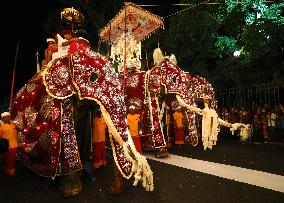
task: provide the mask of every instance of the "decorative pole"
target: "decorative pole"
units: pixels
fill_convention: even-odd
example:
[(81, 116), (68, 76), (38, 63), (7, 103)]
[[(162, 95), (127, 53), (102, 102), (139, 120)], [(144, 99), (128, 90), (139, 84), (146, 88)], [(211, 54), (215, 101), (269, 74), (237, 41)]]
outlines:
[(39, 60), (39, 54), (37, 50), (36, 54), (37, 66), (37, 73), (39, 73), (41, 69), (40, 67)]
[(10, 95), (10, 113), (12, 113), (13, 100), (14, 88), (15, 77), (16, 69), (16, 65), (18, 56), (18, 52), (19, 42), (18, 40), (16, 48), (16, 52), (14, 62), (14, 64), (12, 78), (11, 92)]
[(146, 62), (147, 70), (149, 70), (149, 66), (148, 59), (147, 49), (145, 48)]
[(126, 48), (127, 44), (126, 40), (127, 30), (127, 5), (125, 2), (125, 7), (124, 18), (125, 16), (124, 23), (124, 74), (123, 87), (122, 91), (123, 89), (123, 95), (125, 95), (126, 81), (126, 63), (127, 55), (126, 57), (127, 52)]
[(110, 22), (109, 29), (109, 42), (110, 46), (109, 44), (108, 56), (110, 57), (112, 53), (111, 52), (111, 46), (112, 48), (111, 43), (111, 24)]

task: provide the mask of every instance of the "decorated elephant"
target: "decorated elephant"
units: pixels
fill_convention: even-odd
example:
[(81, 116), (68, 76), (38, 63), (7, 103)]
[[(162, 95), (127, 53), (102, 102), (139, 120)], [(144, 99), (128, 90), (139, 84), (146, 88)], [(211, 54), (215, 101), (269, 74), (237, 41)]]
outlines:
[[(189, 73), (185, 72), (176, 65), (176, 60), (172, 57), (164, 57), (161, 53), (160, 49), (156, 49), (153, 54), (155, 66), (151, 70), (145, 71), (136, 71), (135, 67), (128, 67), (128, 70), (125, 82), (126, 84), (125, 94), (127, 110), (131, 106), (135, 106), (136, 111), (141, 115), (143, 125), (142, 132), (140, 137), (143, 150), (156, 150), (156, 157), (163, 157), (167, 156), (166, 150), (167, 142), (169, 138), (164, 134), (163, 129), (162, 119), (166, 106), (172, 111), (181, 106), (175, 96), (178, 95), (189, 105), (196, 106), (196, 99), (205, 99), (210, 100), (212, 108), (216, 108), (215, 93), (210, 83), (200, 76), (191, 77)], [(192, 139), (192, 143), (196, 145), (198, 140), (197, 139), (195, 121), (195, 113), (185, 108), (184, 113), (188, 122), (188, 135), (186, 135), (186, 139)]]
[[(80, 38), (70, 40), (70, 49), (69, 53), (51, 61), (42, 71), (38, 73), (23, 87), (18, 92), (15, 99), (12, 114), (23, 134), (24, 139), (22, 144), (23, 154), (23, 158), (25, 165), (41, 176), (54, 178), (58, 176), (67, 177), (71, 177), (83, 168), (80, 158), (75, 134), (72, 102), (76, 96), (81, 100), (88, 100), (93, 101), (100, 105), (101, 111), (109, 129), (110, 133), (110, 138), (115, 164), (124, 178), (128, 179), (134, 175), (134, 186), (140, 181), (147, 191), (153, 191), (153, 174), (147, 162), (146, 158), (137, 152), (130, 136), (126, 121), (126, 108), (122, 88), (118, 75), (106, 57), (92, 51), (87, 40)], [(71, 191), (64, 191), (64, 196), (72, 196), (78, 194), (81, 190), (81, 185), (80, 180), (71, 180)]]
[[(156, 157), (167, 157), (167, 142), (169, 142), (170, 137), (164, 133), (162, 119), (166, 106), (167, 110), (172, 112), (183, 106), (183, 112), (187, 121), (187, 128), (185, 137), (192, 145), (196, 146), (198, 142), (198, 138), (196, 126), (196, 116), (202, 116), (202, 140), (204, 149), (209, 148), (216, 144), (219, 126), (222, 125), (233, 129), (232, 124), (226, 122), (219, 118), (216, 112), (217, 106), (214, 89), (208, 81), (199, 75), (193, 77), (187, 72), (185, 72), (177, 66), (174, 54), (169, 57), (164, 57), (160, 49), (156, 48), (153, 55), (155, 66), (146, 72), (144, 71), (136, 71), (135, 67), (128, 67), (128, 72), (126, 78), (126, 83), (125, 98), (127, 109), (134, 106), (138, 114), (139, 112), (142, 119), (143, 126), (140, 138), (143, 150), (156, 150)], [(213, 130), (205, 127), (209, 122), (207, 117), (212, 119), (215, 123)], [(197, 107), (200, 102), (204, 105), (207, 105), (207, 108), (201, 109)], [(243, 126), (243, 124), (237, 125), (237, 128)], [(211, 112), (209, 117), (208, 112)]]

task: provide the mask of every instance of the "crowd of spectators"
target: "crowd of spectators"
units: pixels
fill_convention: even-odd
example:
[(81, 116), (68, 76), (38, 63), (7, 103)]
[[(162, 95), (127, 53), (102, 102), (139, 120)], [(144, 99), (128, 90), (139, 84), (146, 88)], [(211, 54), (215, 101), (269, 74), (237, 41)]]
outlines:
[[(251, 108), (242, 107), (236, 108), (232, 107), (228, 108), (222, 108), (218, 109), (218, 114), (220, 118), (228, 122), (233, 123), (239, 123), (250, 124), (250, 135), (247, 141), (250, 141), (256, 143), (284, 143), (284, 109), (282, 104), (270, 107), (266, 104), (260, 106), (256, 105)], [(221, 135), (228, 136), (229, 131), (225, 129), (221, 129)]]

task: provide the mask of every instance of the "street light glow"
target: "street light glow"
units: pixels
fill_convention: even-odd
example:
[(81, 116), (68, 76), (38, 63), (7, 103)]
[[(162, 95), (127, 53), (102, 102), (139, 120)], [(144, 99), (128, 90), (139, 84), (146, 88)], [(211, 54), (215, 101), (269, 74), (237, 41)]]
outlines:
[(241, 53), (241, 51), (235, 51), (233, 55), (235, 56), (233, 57), (239, 57)]

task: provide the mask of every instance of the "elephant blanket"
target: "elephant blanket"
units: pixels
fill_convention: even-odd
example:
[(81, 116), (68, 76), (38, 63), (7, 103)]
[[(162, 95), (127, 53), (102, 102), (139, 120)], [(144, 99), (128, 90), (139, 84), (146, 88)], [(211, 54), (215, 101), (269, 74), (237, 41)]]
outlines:
[(74, 127), (73, 110), (72, 105), (73, 95), (77, 94), (80, 100), (85, 99), (95, 101), (99, 104), (104, 111), (111, 131), (110, 139), (112, 144), (113, 153), (115, 161), (120, 171), (125, 178), (130, 178), (132, 174), (132, 163), (126, 157), (122, 146), (117, 141), (114, 136), (127, 143), (131, 142), (126, 123), (126, 112), (124, 100), (118, 76), (114, 69), (106, 58), (94, 52), (79, 52), (75, 53), (71, 56), (65, 56), (60, 58), (49, 64), (47, 68), (33, 77), (17, 94), (15, 100), (12, 115), (17, 122), (24, 136), (24, 140), (22, 144), (24, 163), (36, 173), (42, 176), (52, 177), (69, 174), (82, 169), (81, 161), (79, 156)]
[(42, 176), (50, 177), (54, 177), (57, 175), (65, 175), (82, 169), (82, 167), (77, 147), (75, 136), (74, 124), (72, 121), (72, 103), (71, 98), (63, 100), (57, 99), (52, 97), (47, 93), (41, 77), (36, 80), (32, 80), (17, 93), (13, 110), (15, 119), (24, 136), (24, 140), (22, 144), (23, 156), (24, 161), (27, 167), (31, 168), (34, 172)]

